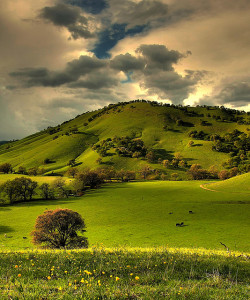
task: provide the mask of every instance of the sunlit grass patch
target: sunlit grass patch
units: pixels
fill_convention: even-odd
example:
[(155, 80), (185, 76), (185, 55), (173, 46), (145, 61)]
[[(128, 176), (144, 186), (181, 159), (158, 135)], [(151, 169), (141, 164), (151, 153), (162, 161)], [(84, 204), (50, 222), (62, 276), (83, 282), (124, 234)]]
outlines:
[(99, 246), (86, 250), (56, 251), (50, 250), (1, 252), (0, 287), (3, 299), (18, 298), (33, 299), (144, 299), (235, 299), (247, 299), (247, 285), (249, 273), (249, 255), (223, 252), (219, 253), (213, 251), (192, 249), (184, 251), (179, 249), (153, 248), (144, 249), (136, 248), (106, 248)]

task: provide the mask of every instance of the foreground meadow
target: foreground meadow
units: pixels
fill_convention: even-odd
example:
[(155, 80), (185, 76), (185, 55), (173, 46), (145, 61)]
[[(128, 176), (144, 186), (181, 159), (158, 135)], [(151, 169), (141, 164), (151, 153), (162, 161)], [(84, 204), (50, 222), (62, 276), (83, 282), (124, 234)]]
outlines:
[[(202, 189), (200, 185), (205, 182), (191, 181), (182, 182), (160, 181), (148, 182), (118, 183), (104, 185), (101, 189), (89, 191), (81, 197), (72, 197), (68, 199), (51, 200), (47, 201), (41, 200), (0, 207), (0, 249), (19, 249), (32, 248), (30, 233), (33, 230), (36, 218), (47, 209), (68, 208), (78, 212), (85, 220), (87, 227), (86, 235), (90, 245), (102, 243), (107, 247), (127, 246), (136, 247), (153, 247), (158, 246), (218, 249), (224, 249), (220, 242), (224, 243), (231, 250), (249, 252), (249, 225), (250, 213), (247, 208), (250, 201), (248, 193), (237, 194), (224, 192), (214, 192)], [(184, 222), (184, 227), (176, 227), (176, 223)]]
[(249, 291), (248, 287), (250, 271), (249, 256), (236, 253), (186, 250), (182, 251), (161, 248), (149, 249), (112, 249), (96, 247), (90, 250), (74, 251), (43, 251), (1, 252), (0, 279), (0, 285), (1, 299), (235, 299), (239, 300), (249, 299)]

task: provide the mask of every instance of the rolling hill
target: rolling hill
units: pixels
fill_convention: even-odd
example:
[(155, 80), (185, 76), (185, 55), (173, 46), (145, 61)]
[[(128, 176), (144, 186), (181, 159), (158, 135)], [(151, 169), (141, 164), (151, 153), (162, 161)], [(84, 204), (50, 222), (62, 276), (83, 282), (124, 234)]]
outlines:
[(250, 173), (246, 173), (239, 176), (234, 177), (227, 180), (222, 181), (214, 183), (208, 184), (207, 187), (208, 188), (212, 190), (223, 192), (232, 193), (249, 193), (250, 195)]
[[(55, 127), (50, 127), (42, 131), (15, 142), (5, 144), (0, 146), (0, 164), (6, 162), (11, 163), (15, 170), (20, 166), (28, 168), (39, 166), (45, 169), (47, 173), (51, 172), (62, 173), (66, 171), (70, 160), (75, 159), (79, 168), (89, 167), (94, 168), (100, 167), (97, 160), (100, 156), (91, 146), (105, 139), (128, 136), (130, 139), (141, 138), (147, 150), (153, 150), (157, 158), (171, 160), (178, 151), (188, 165), (199, 163), (204, 169), (214, 165), (220, 170), (223, 162), (230, 158), (228, 153), (212, 151), (213, 142), (208, 139), (199, 140), (189, 136), (190, 131), (204, 132), (208, 136), (212, 134), (224, 134), (236, 129), (248, 134), (250, 118), (248, 113), (217, 107), (184, 107), (137, 100), (136, 101), (112, 104), (99, 110), (82, 114), (73, 119)], [(145, 158), (135, 158), (118, 156), (114, 149), (110, 149), (106, 156), (102, 158), (102, 167), (113, 166), (117, 169), (136, 170), (149, 163)], [(165, 169), (157, 160), (150, 164), (154, 169)], [(185, 170), (173, 170), (185, 177)], [(191, 148), (188, 144), (191, 139), (194, 143)], [(45, 163), (46, 159), (50, 162)]]

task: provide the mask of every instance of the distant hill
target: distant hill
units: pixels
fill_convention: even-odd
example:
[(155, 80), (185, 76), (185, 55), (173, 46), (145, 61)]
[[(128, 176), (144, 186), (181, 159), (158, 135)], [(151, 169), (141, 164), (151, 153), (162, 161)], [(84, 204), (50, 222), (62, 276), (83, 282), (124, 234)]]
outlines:
[[(116, 169), (137, 170), (148, 164), (154, 169), (164, 169), (163, 165), (159, 163), (162, 159), (172, 161), (175, 153), (179, 153), (187, 165), (199, 164), (204, 168), (208, 168), (214, 164), (219, 170), (223, 168), (222, 163), (230, 158), (229, 153), (215, 151), (211, 150), (214, 142), (210, 140), (212, 135), (222, 135), (237, 130), (247, 135), (249, 140), (250, 117), (249, 113), (224, 108), (204, 106), (200, 107), (184, 107), (137, 100), (136, 101), (113, 104), (93, 112), (87, 112), (73, 119), (55, 127), (52, 127), (15, 142), (5, 144), (0, 146), (0, 163), (9, 162), (16, 168), (22, 166), (29, 168), (36, 166), (42, 167), (48, 172), (52, 171), (61, 172), (67, 171), (69, 160), (75, 160), (79, 168), (88, 167), (92, 168), (112, 166)], [(135, 139), (142, 140), (145, 153), (152, 150), (154, 154), (153, 160), (148, 160), (144, 157), (139, 155), (118, 155), (119, 151), (125, 151), (129, 147), (135, 148), (137, 143)], [(172, 173), (186, 174), (185, 168), (173, 168), (168, 171)], [(129, 137), (123, 147), (121, 137)], [(105, 156), (100, 158), (100, 149), (104, 151)], [(193, 145), (189, 145), (190, 141), (193, 141)]]
[(0, 141), (0, 145), (2, 145), (8, 143), (8, 141)]

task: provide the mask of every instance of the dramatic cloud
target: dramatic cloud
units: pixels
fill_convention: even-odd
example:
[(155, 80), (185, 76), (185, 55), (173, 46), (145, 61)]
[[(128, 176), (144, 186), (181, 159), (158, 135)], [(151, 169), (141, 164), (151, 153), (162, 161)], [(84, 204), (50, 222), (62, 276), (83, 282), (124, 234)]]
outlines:
[(0, 117), (1, 121), (0, 132), (0, 140), (24, 136), (48, 126), (57, 124), (85, 111), (99, 108), (112, 102), (137, 99), (160, 100), (171, 103), (223, 105), (250, 111), (250, 55), (250, 2), (246, 0), (125, 0), (9, 0), (0, 2)]
[(59, 3), (54, 6), (48, 7), (44, 7), (41, 11), (39, 16), (42, 18), (51, 22), (56, 26), (65, 27), (68, 29), (74, 39), (83, 38), (91, 38), (95, 35), (89, 31), (88, 24), (88, 19), (82, 15), (82, 10), (78, 7), (68, 5), (61, 3)]
[(98, 59), (94, 57), (85, 56), (81, 56), (80, 58), (67, 63), (66, 68), (62, 71), (51, 71), (45, 68), (29, 68), (18, 70), (20, 71), (10, 73), (10, 76), (17, 78), (23, 83), (23, 87), (41, 86), (48, 87), (54, 87), (62, 85), (68, 83), (76, 81), (82, 76), (101, 69), (106, 65), (106, 62)]
[(114, 0), (110, 2), (111, 9), (113, 13), (112, 19), (114, 23), (121, 24), (127, 24), (128, 28), (131, 28), (136, 26), (141, 25), (156, 23), (158, 24), (164, 20), (167, 15), (168, 11), (168, 5), (161, 1), (153, 0), (143, 0), (138, 2), (127, 0), (129, 1)]
[(111, 67), (112, 68), (117, 70), (122, 71), (125, 73), (137, 70), (142, 70), (145, 66), (145, 60), (142, 58), (138, 58), (128, 53), (124, 54), (126, 55), (121, 54), (116, 56), (112, 59), (110, 63)]
[(219, 86), (215, 87), (210, 96), (206, 96), (199, 101), (202, 103), (213, 103), (216, 105), (229, 105), (233, 107), (243, 107), (247, 106), (250, 102), (250, 78), (247, 78), (247, 79), (239, 81), (235, 81), (232, 79), (225, 80)]

